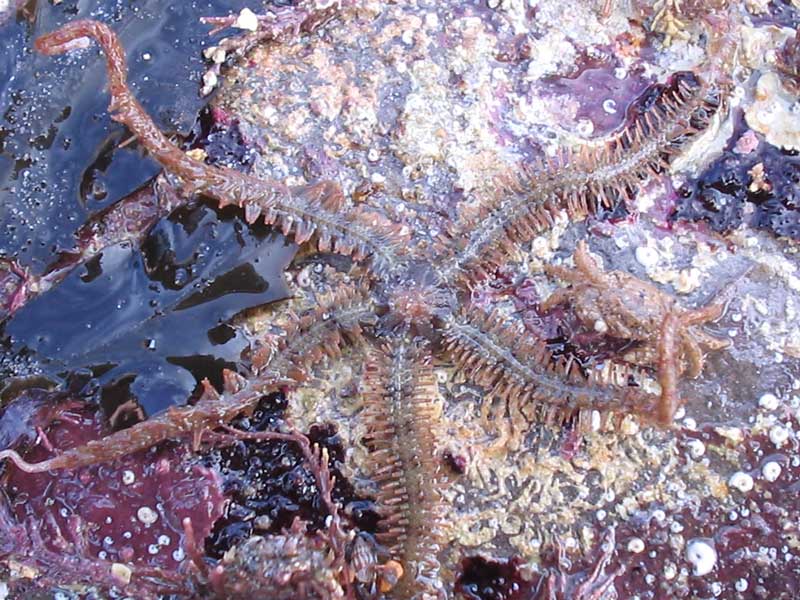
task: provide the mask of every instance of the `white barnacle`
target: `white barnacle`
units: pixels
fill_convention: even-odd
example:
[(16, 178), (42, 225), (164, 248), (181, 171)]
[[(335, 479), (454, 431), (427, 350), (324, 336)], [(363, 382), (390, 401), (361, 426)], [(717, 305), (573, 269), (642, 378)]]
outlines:
[(641, 538), (635, 537), (629, 540), (627, 547), (628, 551), (632, 553), (637, 554), (643, 551), (645, 547), (644, 541)]
[(673, 563), (668, 563), (664, 565), (663, 572), (665, 579), (669, 580), (673, 579), (677, 576), (678, 572), (676, 567)]
[(717, 553), (713, 545), (712, 540), (705, 538), (696, 538), (689, 541), (686, 547), (685, 557), (692, 564), (694, 576), (704, 576), (711, 572), (715, 567), (717, 560)]
[(760, 407), (766, 410), (774, 410), (778, 407), (779, 403), (778, 398), (774, 394), (770, 393), (765, 393), (760, 397), (758, 402)]
[(142, 506), (137, 511), (137, 519), (147, 526), (149, 526), (156, 522), (158, 518), (158, 514), (151, 508), (146, 506)]
[(770, 441), (777, 447), (781, 447), (789, 438), (789, 432), (787, 428), (781, 425), (776, 425), (770, 429), (769, 434)]
[(698, 439), (694, 439), (687, 443), (688, 450), (691, 457), (695, 459), (702, 457), (705, 453), (706, 448), (704, 442)]
[(762, 467), (762, 474), (763, 478), (767, 481), (772, 482), (776, 481), (780, 475), (782, 470), (781, 466), (778, 462), (774, 461), (767, 461)]
[(738, 471), (730, 477), (728, 483), (729, 487), (733, 488), (743, 493), (746, 493), (752, 490), (754, 486), (754, 482), (752, 476), (742, 471)]

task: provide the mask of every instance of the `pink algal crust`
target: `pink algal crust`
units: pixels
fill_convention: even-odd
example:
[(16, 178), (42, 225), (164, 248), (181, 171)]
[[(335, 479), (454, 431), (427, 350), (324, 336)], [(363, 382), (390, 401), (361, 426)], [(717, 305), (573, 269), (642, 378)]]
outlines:
[[(88, 585), (105, 581), (125, 589), (130, 578), (131, 590), (143, 585), (141, 594), (151, 594), (184, 587), (186, 546), (183, 522), (188, 519), (197, 537), (204, 539), (223, 512), (224, 498), (218, 473), (197, 463), (185, 446), (166, 444), (127, 456), (102, 466), (91, 466), (67, 472), (24, 473), (11, 465), (1, 477), (8, 503), (6, 517), (11, 531), (16, 531), (21, 542), (2, 546), (2, 555), (8, 562), (28, 566), (22, 577)], [(64, 407), (55, 413), (47, 404), (34, 408), (38, 434), (35, 440), (28, 440), (22, 447), (26, 459), (38, 462), (71, 447), (78, 446), (107, 434), (102, 414), (79, 401), (59, 398), (51, 394), (47, 399)], [(148, 586), (148, 576), (155, 572), (165, 585)], [(51, 562), (56, 556), (62, 557), (61, 568)], [(126, 568), (113, 568), (116, 563)]]

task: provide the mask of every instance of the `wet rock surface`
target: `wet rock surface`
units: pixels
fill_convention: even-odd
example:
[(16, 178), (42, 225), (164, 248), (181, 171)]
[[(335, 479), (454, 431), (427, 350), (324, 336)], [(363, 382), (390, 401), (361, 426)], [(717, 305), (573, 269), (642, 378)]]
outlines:
[[(737, 64), (730, 96), (737, 99), (669, 171), (661, 172), (617, 208), (577, 224), (563, 216), (471, 292), (473, 310), (495, 310), (523, 321), (527, 331), (546, 338), (557, 355), (573, 357), (586, 372), (614, 356), (635, 362), (635, 346), (607, 335), (602, 325), (578, 319), (570, 303), (543, 312), (540, 305), (563, 284), (545, 272), (545, 265), (571, 266), (577, 241), (583, 239), (606, 270), (629, 272), (693, 308), (719, 297), (726, 307), (722, 317), (703, 331), (730, 341), (729, 348), (709, 353), (700, 376), (680, 382), (683, 406), (670, 429), (649, 428), (632, 416), (588, 415), (588, 425), (509, 422), (502, 410), (486, 410), (487, 391), (465, 383), (445, 360), (434, 364), (441, 433), (436, 440), (436, 458), (450, 472), (442, 486), (447, 532), (438, 557), (442, 589), (469, 599), (566, 598), (794, 598), (800, 583), (797, 549), (798, 412), (800, 407), (800, 349), (796, 148), (781, 147), (787, 133), (769, 130), (771, 119), (745, 120), (741, 114), (797, 101), (788, 85), (774, 99), (761, 80), (774, 64)], [(334, 179), (353, 203), (367, 204), (416, 233), (412, 243), (424, 249), (459, 213), (491, 191), (499, 178), (565, 145), (600, 144), (663, 96), (674, 72), (712, 76), (716, 59), (705, 22), (675, 15), (659, 36), (653, 8), (645, 3), (612, 3), (609, 14), (586, 2), (566, 10), (559, 2), (420, 2), (359, 2), (314, 33), (261, 45), (229, 69), (185, 146), (203, 160), (292, 184)], [(236, 592), (243, 598), (295, 573), (299, 579), (330, 568), (315, 532), (325, 529), (318, 489), (297, 448), (288, 442), (240, 440), (197, 456), (188, 446), (159, 448), (121, 464), (57, 475), (28, 475), (8, 465), (1, 479), (20, 523), (52, 511), (41, 491), (48, 486), (69, 511), (49, 519), (47, 527), (67, 530), (69, 516), (100, 524), (87, 547), (117, 562), (189, 569), (174, 553), (184, 547), (179, 519), (191, 513), (210, 564), (245, 582), (265, 576), (255, 589), (244, 585)], [(329, 450), (336, 481), (333, 496), (348, 516), (348, 526), (370, 538), (379, 529), (359, 390), (365, 378), (365, 354), (357, 347), (339, 359), (318, 361), (306, 384), (262, 405), (239, 429), (257, 433), (289, 423)], [(197, 325), (198, 337), (176, 337), (168, 358), (174, 365), (178, 347), (200, 355), (205, 338), (240, 310), (249, 309), (233, 335), (266, 330), (348, 280), (351, 262), (304, 251), (287, 269), (293, 300), (253, 312), (254, 296), (230, 309), (155, 326), (175, 330)], [(22, 396), (2, 408), (0, 443), (24, 449), (30, 462), (49, 455), (35, 427), (42, 428), (57, 449), (104, 432), (116, 406), (79, 410), (77, 423), (41, 414), (49, 394)], [(127, 490), (114, 482), (128, 470), (141, 485), (127, 503), (161, 494), (168, 509), (150, 527), (137, 526), (131, 552), (120, 554), (117, 529), (78, 501), (86, 493), (99, 503)], [(143, 248), (151, 280), (175, 282), (177, 260), (165, 258), (175, 223), (223, 220), (238, 242), (218, 242), (222, 253), (258, 235), (236, 215), (212, 215), (202, 206), (180, 210), (155, 225)], [(792, 3), (773, 1), (757, 12), (757, 3), (719, 3), (708, 19), (745, 45), (769, 29), (797, 25)], [(99, 155), (81, 189), (100, 207), (124, 192), (95, 182), (113, 176), (123, 132)], [(46, 322), (57, 296), (71, 291), (70, 280), (34, 301), (6, 324), (6, 334)], [(137, 320), (123, 320), (120, 340), (101, 349), (106, 355), (141, 342)], [(246, 374), (250, 362), (243, 343), (216, 358)], [(213, 495), (215, 508), (200, 519), (186, 489)], [(221, 375), (217, 364), (187, 379), (177, 395), (189, 394), (203, 374)], [(40, 340), (33, 344), (43, 359), (57, 360), (61, 353)], [(145, 389), (137, 394), (157, 411), (172, 403), (152, 400)], [(72, 333), (77, 355), (93, 344)], [(171, 540), (150, 554), (155, 532)], [(613, 547), (601, 552), (607, 531), (615, 531)], [(285, 263), (273, 257), (269, 264), (279, 278)], [(91, 318), (109, 318), (110, 309), (97, 308)], [(71, 277), (90, 276), (91, 262)], [(21, 276), (5, 270), (10, 287)], [(81, 327), (77, 317), (63, 327)]]

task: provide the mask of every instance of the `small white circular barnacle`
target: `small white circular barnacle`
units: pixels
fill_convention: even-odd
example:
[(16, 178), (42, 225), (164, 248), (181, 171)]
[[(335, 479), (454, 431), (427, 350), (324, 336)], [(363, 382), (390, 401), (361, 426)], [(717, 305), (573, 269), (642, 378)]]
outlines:
[(147, 526), (154, 524), (158, 518), (158, 514), (151, 508), (146, 506), (142, 506), (137, 511), (137, 516), (138, 520)]
[(705, 453), (706, 448), (704, 442), (698, 439), (692, 439), (687, 445), (688, 450), (691, 457), (695, 459), (702, 457)]
[(787, 428), (781, 425), (776, 425), (770, 429), (769, 434), (770, 441), (777, 447), (781, 447), (788, 440), (789, 436), (789, 432)]
[(767, 481), (772, 482), (776, 481), (780, 475), (782, 470), (781, 465), (776, 461), (767, 461), (762, 467), (762, 474), (763, 478)]
[(637, 554), (643, 551), (645, 547), (644, 541), (641, 538), (635, 537), (629, 540), (627, 547), (628, 551), (632, 553)]
[(766, 410), (774, 410), (778, 407), (779, 403), (778, 398), (774, 394), (770, 393), (765, 393), (760, 397), (758, 402), (760, 407)]
[(737, 490), (743, 493), (746, 493), (752, 490), (754, 486), (754, 481), (751, 475), (742, 471), (738, 471), (729, 478), (728, 486)]
[(694, 576), (703, 576), (708, 574), (715, 568), (717, 560), (717, 553), (713, 545), (713, 541), (706, 538), (696, 538), (689, 541), (686, 547), (685, 557), (692, 564)]
[(589, 119), (584, 118), (578, 120), (576, 130), (579, 135), (583, 137), (587, 137), (591, 136), (594, 131), (595, 127), (593, 122)]

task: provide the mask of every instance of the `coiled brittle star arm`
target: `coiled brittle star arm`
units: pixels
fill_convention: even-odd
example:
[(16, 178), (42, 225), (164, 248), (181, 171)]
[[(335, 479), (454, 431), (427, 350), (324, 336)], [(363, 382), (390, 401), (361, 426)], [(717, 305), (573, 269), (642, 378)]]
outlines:
[[(112, 119), (126, 126), (157, 161), (171, 173), (180, 178), (190, 191), (199, 191), (219, 201), (224, 201), (231, 191), (226, 184), (236, 172), (229, 169), (209, 166), (190, 157), (174, 144), (161, 132), (129, 89), (127, 79), (128, 72), (125, 52), (116, 33), (104, 23), (91, 20), (78, 20), (66, 24), (57, 30), (39, 37), (35, 42), (37, 52), (50, 56), (62, 54), (78, 49), (87, 48), (92, 40), (98, 42), (106, 57), (109, 93), (111, 97), (109, 108)], [(288, 198), (290, 192), (286, 186), (278, 183), (257, 180), (258, 188), (255, 192), (262, 195), (262, 200), (271, 203), (279, 196)]]

